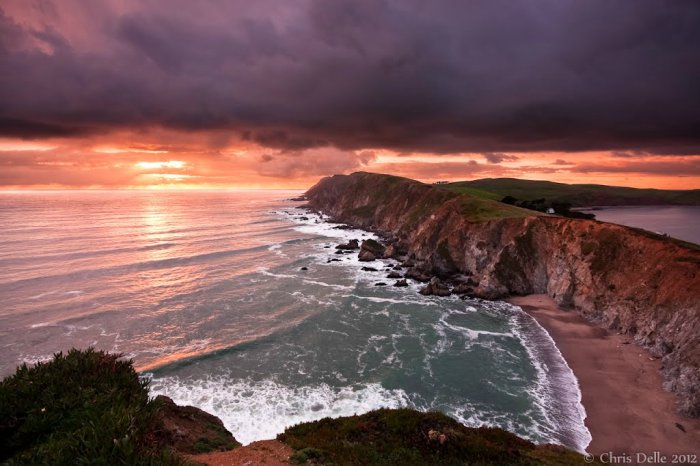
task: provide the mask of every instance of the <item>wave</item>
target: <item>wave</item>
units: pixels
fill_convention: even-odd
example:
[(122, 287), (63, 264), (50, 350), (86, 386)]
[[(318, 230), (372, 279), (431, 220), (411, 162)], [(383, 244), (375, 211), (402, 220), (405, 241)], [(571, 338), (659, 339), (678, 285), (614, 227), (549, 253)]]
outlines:
[(516, 312), (513, 316), (514, 334), (520, 338), (537, 372), (537, 384), (532, 393), (549, 425), (557, 427), (553, 433), (559, 444), (572, 445), (578, 452), (585, 452), (592, 439), (590, 432), (584, 422), (587, 415), (583, 405), (581, 391), (577, 379), (550, 335), (537, 321), (519, 307), (504, 303), (503, 304)]
[(99, 257), (125, 253), (149, 251), (168, 249), (177, 245), (177, 243), (167, 242), (137, 247), (130, 247), (103, 249), (98, 249), (86, 251), (65, 253), (46, 254), (29, 256), (24, 256), (12, 259), (5, 259), (0, 261), (1, 266), (20, 264), (23, 265), (35, 262), (45, 265), (47, 261), (55, 260), (60, 261)]
[(351, 386), (333, 387), (327, 384), (297, 387), (286, 385), (271, 379), (258, 381), (246, 380), (236, 381), (224, 376), (196, 380), (182, 379), (178, 377), (152, 378), (150, 388), (152, 396), (165, 395), (182, 405), (194, 405), (221, 418), (225, 425), (241, 443), (246, 444), (259, 440), (273, 438), (290, 426), (329, 417), (339, 417), (365, 413), (374, 409), (406, 407), (410, 404), (407, 394), (401, 389), (389, 390), (377, 383), (359, 384)]
[(82, 270), (66, 273), (62, 273), (22, 279), (0, 283), (0, 286), (10, 289), (21, 286), (25, 284), (31, 284), (35, 286), (43, 281), (50, 281), (58, 279), (64, 279), (72, 281), (84, 277), (93, 279), (98, 276), (142, 271), (192, 265), (213, 260), (247, 253), (262, 252), (266, 250), (270, 245), (263, 245), (246, 248), (229, 249), (206, 253), (146, 261), (127, 263), (109, 267), (82, 269)]

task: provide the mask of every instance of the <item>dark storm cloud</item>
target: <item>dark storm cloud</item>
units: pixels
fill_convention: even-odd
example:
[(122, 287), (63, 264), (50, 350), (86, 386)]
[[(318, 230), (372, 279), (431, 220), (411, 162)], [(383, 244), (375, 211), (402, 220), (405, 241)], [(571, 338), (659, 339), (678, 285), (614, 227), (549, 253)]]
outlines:
[(691, 154), (700, 152), (700, 59), (700, 2), (692, 0), (656, 1), (561, 0), (472, 2), (403, 0), (213, 1), (31, 2), (10, 0), (0, 7), (0, 134), (24, 137), (68, 136), (125, 127), (163, 126), (186, 130), (223, 129), (265, 146), (293, 151), (331, 145), (343, 149), (374, 147), (442, 153), (461, 151), (488, 152), (549, 150), (577, 151), (597, 149)]
[(60, 123), (46, 123), (42, 122), (0, 117), (0, 131), (4, 134), (26, 138), (57, 137), (69, 137), (88, 134), (93, 131), (88, 128), (83, 128), (76, 126), (61, 125)]
[(359, 153), (325, 148), (327, 149), (313, 149), (297, 152), (285, 151), (275, 156), (264, 153), (261, 157), (263, 163), (257, 167), (257, 173), (264, 177), (293, 178), (300, 176), (322, 176), (332, 173), (344, 173), (363, 169), (367, 164), (375, 159), (375, 155), (369, 151), (363, 151)]
[(504, 161), (515, 161), (519, 159), (517, 156), (502, 153), (494, 152), (487, 152), (482, 154), (482, 155), (489, 163), (496, 164), (500, 163)]
[(585, 173), (629, 173), (652, 174), (676, 176), (700, 176), (700, 160), (693, 159), (691, 160), (657, 161), (641, 162), (634, 162), (617, 165), (591, 164), (581, 164), (571, 169), (572, 172)]

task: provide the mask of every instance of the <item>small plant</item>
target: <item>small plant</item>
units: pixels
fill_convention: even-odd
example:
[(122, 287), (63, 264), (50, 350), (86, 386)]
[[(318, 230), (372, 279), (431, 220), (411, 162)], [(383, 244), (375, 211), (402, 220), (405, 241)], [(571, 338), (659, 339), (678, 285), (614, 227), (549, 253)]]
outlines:
[(201, 438), (194, 444), (193, 448), (194, 452), (198, 454), (203, 453), (207, 453), (216, 450), (216, 446), (212, 445), (206, 438)]
[(311, 460), (315, 460), (322, 461), (323, 455), (321, 451), (315, 448), (309, 447), (296, 451), (290, 458), (290, 460), (296, 463), (302, 464), (307, 462)]

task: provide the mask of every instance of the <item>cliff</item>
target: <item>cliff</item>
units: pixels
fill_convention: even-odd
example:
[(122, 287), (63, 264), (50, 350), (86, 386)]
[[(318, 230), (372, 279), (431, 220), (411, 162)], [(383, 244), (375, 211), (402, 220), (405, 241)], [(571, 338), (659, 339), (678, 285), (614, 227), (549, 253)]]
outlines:
[(555, 216), (541, 215), (491, 200), (478, 198), (403, 178), (367, 173), (326, 177), (306, 193), (309, 208), (328, 214), (336, 221), (375, 231), (387, 237), (389, 256), (412, 263), (421, 272), (469, 284), (473, 295), (490, 299), (545, 292), (561, 306), (576, 310), (593, 322), (629, 335), (662, 359), (666, 388), (678, 394), (678, 411), (692, 417), (700, 417), (700, 251), (697, 246), (636, 229), (589, 220), (567, 219)]

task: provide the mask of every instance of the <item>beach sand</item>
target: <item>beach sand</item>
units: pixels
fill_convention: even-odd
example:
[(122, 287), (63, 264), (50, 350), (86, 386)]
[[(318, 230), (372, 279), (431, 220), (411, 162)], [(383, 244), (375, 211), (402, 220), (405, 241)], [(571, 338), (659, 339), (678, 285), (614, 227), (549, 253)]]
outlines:
[[(662, 388), (661, 362), (653, 357), (648, 351), (634, 344), (630, 337), (613, 333), (590, 323), (574, 311), (561, 310), (548, 295), (532, 295), (513, 298), (508, 301), (521, 307), (538, 321), (550, 334), (577, 378), (582, 392), (582, 401), (587, 413), (586, 424), (592, 434), (592, 441), (587, 450), (596, 456), (607, 452), (630, 455), (636, 464), (636, 453), (650, 454), (655, 451), (667, 455), (665, 464), (672, 464), (672, 454), (695, 454), (700, 465), (700, 420), (681, 417), (675, 410), (675, 396)], [(664, 464), (658, 460), (651, 463)]]

